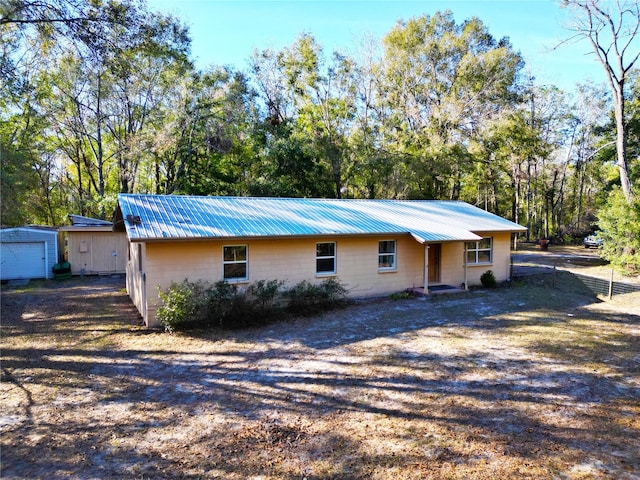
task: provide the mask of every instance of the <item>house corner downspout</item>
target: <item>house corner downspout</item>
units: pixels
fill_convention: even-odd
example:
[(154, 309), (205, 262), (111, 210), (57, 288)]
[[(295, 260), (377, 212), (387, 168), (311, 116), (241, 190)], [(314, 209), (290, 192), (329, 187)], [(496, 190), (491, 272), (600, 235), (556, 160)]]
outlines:
[(428, 285), (429, 271), (429, 245), (425, 243), (424, 250), (424, 282), (423, 287), (424, 293), (425, 295), (429, 293)]

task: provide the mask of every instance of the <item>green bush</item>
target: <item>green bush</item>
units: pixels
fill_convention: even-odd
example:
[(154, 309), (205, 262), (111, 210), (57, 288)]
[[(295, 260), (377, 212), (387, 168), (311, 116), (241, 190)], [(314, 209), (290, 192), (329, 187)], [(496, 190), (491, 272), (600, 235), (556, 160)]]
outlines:
[(263, 325), (274, 321), (282, 311), (280, 299), (281, 295), (281, 287), (284, 282), (276, 280), (261, 280), (248, 286), (244, 291), (240, 292), (234, 288), (230, 293), (221, 284), (212, 297), (213, 302), (217, 307), (217, 324), (226, 329), (238, 329), (258, 325)]
[(411, 294), (407, 291), (403, 291), (401, 292), (396, 292), (390, 295), (390, 299), (395, 300), (405, 300), (411, 298)]
[(210, 320), (210, 325), (224, 326), (234, 314), (234, 310), (239, 301), (238, 299), (241, 295), (238, 290), (237, 285), (229, 283), (225, 281), (218, 281), (208, 289), (208, 293), (207, 316)]
[(174, 283), (165, 291), (159, 290), (159, 296), (163, 303), (158, 309), (156, 314), (159, 322), (170, 332), (195, 328), (218, 327), (225, 329), (238, 329), (270, 323), (280, 317), (284, 313), (283, 303), (287, 304), (286, 311), (299, 315), (308, 315), (339, 306), (344, 302), (347, 291), (337, 279), (328, 279), (318, 285), (304, 281), (287, 290), (282, 290), (283, 282), (278, 280), (261, 280), (251, 284), (241, 291), (236, 284), (220, 281), (212, 285), (203, 281)]
[(607, 204), (598, 212), (600, 231), (599, 235), (603, 240), (603, 244), (600, 250), (600, 255), (624, 274), (634, 275), (640, 272), (640, 198), (635, 198), (630, 205), (619, 188), (611, 192), (607, 200)]
[(312, 284), (307, 281), (303, 281), (286, 291), (285, 295), (288, 299), (287, 311), (297, 315), (309, 315), (329, 309), (334, 308), (344, 303), (347, 291), (343, 285), (335, 278), (325, 279), (321, 284)]
[(497, 284), (497, 282), (492, 270), (488, 270), (482, 274), (480, 278), (480, 280), (482, 284), (485, 288), (496, 288)]
[(156, 313), (156, 317), (160, 324), (164, 326), (166, 330), (171, 332), (188, 328), (193, 328), (201, 325), (207, 322), (208, 316), (208, 305), (209, 301), (208, 290), (208, 284), (202, 281), (192, 282), (185, 280), (184, 282), (178, 283), (173, 282), (165, 293), (159, 288), (159, 296), (163, 303), (158, 309)]
[(414, 299), (421, 295), (417, 294), (415, 291), (409, 290), (405, 290), (400, 292), (396, 292), (390, 295), (390, 299), (395, 300), (399, 300)]
[(267, 280), (260, 280), (250, 285), (247, 289), (246, 294), (251, 298), (253, 303), (259, 308), (261, 312), (267, 313), (280, 308), (280, 299), (282, 294), (281, 289), (284, 283), (283, 281), (275, 280), (265, 281)]

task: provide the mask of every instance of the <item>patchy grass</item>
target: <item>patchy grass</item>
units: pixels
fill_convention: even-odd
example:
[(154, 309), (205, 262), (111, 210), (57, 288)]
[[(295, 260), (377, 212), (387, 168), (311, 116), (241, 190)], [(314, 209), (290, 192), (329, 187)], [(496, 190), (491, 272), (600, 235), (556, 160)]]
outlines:
[(512, 287), (421, 299), (371, 301), (319, 316), (241, 332), (205, 332), (171, 335), (142, 329), (118, 279), (84, 278), (62, 283), (44, 282), (26, 289), (2, 291), (2, 381), (0, 385), (2, 478), (102, 478), (425, 479), (555, 478), (570, 479), (638, 479), (640, 468), (640, 315), (640, 296), (635, 294), (601, 303), (568, 277), (560, 282), (549, 276), (531, 276)]

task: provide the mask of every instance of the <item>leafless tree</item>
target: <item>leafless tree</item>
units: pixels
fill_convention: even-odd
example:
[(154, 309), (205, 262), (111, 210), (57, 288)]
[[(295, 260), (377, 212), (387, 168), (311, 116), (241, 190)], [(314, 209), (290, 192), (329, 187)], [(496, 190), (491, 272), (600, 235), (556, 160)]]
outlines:
[(573, 10), (572, 24), (566, 27), (575, 34), (567, 41), (578, 39), (588, 39), (598, 60), (605, 70), (609, 87), (613, 95), (617, 138), (616, 139), (617, 161), (623, 194), (630, 204), (634, 194), (629, 172), (627, 153), (627, 120), (625, 114), (625, 84), (633, 67), (640, 55), (640, 38), (638, 34), (640, 30), (640, 3), (636, 0), (616, 0), (612, 1), (592, 0), (563, 0), (562, 5)]

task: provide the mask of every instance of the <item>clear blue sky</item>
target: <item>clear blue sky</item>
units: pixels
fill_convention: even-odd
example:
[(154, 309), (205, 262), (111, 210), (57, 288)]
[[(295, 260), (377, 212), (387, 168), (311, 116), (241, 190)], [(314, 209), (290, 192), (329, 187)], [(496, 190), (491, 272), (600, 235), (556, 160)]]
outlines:
[(347, 52), (354, 51), (363, 37), (369, 35), (381, 39), (398, 21), (450, 9), (457, 24), (473, 16), (480, 18), (495, 38), (509, 37), (513, 47), (523, 55), (529, 69), (539, 83), (553, 84), (568, 91), (572, 90), (577, 82), (604, 83), (606, 75), (592, 53), (590, 45), (585, 41), (552, 49), (571, 34), (563, 28), (566, 11), (561, 9), (557, 0), (419, 0), (363, 0), (147, 0), (150, 9), (174, 14), (189, 26), (192, 39), (192, 55), (200, 69), (212, 65), (230, 65), (240, 70), (248, 70), (248, 60), (255, 47), (259, 50), (267, 48), (280, 49), (294, 42), (301, 32), (310, 32), (324, 48), (326, 53), (336, 50)]

